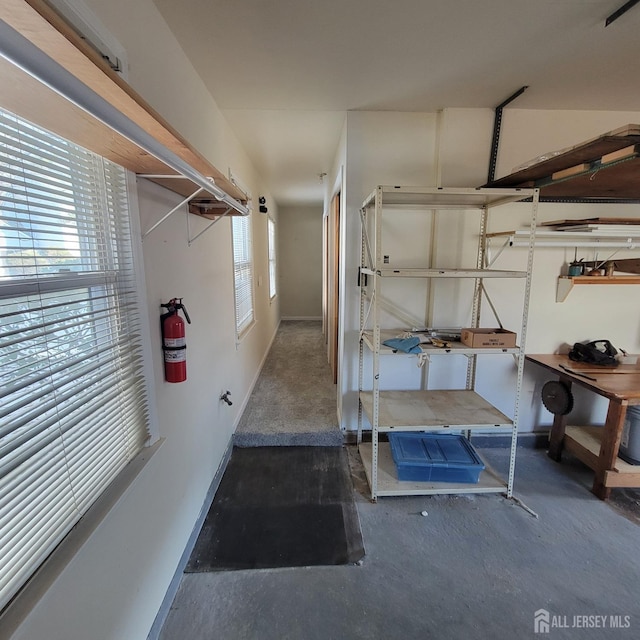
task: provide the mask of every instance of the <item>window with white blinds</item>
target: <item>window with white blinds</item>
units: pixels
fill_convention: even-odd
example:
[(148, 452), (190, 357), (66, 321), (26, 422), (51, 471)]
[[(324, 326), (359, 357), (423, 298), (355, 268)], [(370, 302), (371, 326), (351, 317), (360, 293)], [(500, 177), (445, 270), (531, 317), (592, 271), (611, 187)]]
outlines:
[(250, 327), (254, 320), (253, 293), (253, 271), (251, 225), (251, 216), (233, 216), (232, 221), (232, 228), (235, 296), (235, 311), (237, 336), (239, 337)]
[(275, 223), (270, 217), (268, 220), (268, 252), (269, 274), (269, 291), (270, 299), (273, 299), (277, 293), (277, 283), (276, 279), (277, 275), (276, 268), (276, 256), (275, 233)]
[(148, 437), (146, 388), (142, 370), (141, 320), (138, 308), (125, 175), (124, 169), (0, 109), (0, 558), (0, 607), (4, 607), (124, 467), (140, 451)]

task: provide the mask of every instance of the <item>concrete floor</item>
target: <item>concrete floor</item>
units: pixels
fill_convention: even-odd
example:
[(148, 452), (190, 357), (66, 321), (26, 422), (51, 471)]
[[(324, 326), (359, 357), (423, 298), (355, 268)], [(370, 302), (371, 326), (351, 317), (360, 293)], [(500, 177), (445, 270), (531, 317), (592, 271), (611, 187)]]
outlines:
[[(540, 516), (536, 519), (515, 503), (499, 495), (381, 498), (377, 504), (369, 502), (362, 466), (355, 447), (348, 447), (366, 554), (361, 565), (185, 574), (159, 638), (163, 640), (338, 640), (365, 639), (406, 640), (432, 638), (447, 640), (534, 638), (534, 612), (546, 608), (555, 624), (546, 635), (553, 639), (640, 639), (640, 493), (634, 490), (616, 494), (612, 503), (601, 502), (589, 492), (593, 474), (576, 460), (568, 457), (561, 465), (551, 461), (543, 450), (519, 448), (515, 484), (516, 496)], [(497, 470), (507, 469), (508, 450), (497, 448), (482, 452)], [(573, 616), (606, 616), (606, 628), (572, 626), (604, 622), (600, 619)], [(618, 616), (629, 628), (610, 628), (612, 616)]]
[[(356, 453), (351, 449), (366, 556), (361, 566), (320, 567), (185, 575), (161, 634), (161, 640), (255, 640), (310, 640), (379, 638), (405, 640), (416, 638), (461, 639), (505, 639), (534, 637), (534, 612), (544, 607), (562, 624), (573, 625), (575, 616), (613, 615), (630, 616), (630, 628), (551, 628), (549, 638), (640, 638), (640, 605), (638, 583), (640, 575), (640, 527), (610, 505), (597, 500), (588, 490), (591, 474), (573, 460), (558, 466), (540, 450), (524, 449), (519, 452), (516, 493), (540, 517), (536, 519), (514, 503), (498, 495), (384, 498), (374, 505), (366, 499)], [(497, 468), (507, 464), (507, 451), (494, 449), (483, 452)]]

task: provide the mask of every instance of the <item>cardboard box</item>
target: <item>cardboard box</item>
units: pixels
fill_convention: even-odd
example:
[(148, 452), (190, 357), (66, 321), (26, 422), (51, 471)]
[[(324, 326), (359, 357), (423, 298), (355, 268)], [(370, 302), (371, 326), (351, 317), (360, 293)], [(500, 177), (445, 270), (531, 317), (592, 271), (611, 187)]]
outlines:
[(464, 345), (475, 348), (508, 348), (516, 346), (516, 333), (507, 330), (498, 328), (465, 328), (461, 330), (461, 341)]

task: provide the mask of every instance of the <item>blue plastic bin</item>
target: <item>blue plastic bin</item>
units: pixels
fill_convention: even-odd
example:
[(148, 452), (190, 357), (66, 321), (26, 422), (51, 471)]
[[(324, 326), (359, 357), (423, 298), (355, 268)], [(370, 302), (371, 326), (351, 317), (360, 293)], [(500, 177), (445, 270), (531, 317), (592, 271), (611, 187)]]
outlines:
[(389, 433), (389, 441), (399, 480), (466, 483), (478, 483), (480, 474), (485, 466), (467, 439), (460, 435), (447, 435), (406, 432), (404, 433)]

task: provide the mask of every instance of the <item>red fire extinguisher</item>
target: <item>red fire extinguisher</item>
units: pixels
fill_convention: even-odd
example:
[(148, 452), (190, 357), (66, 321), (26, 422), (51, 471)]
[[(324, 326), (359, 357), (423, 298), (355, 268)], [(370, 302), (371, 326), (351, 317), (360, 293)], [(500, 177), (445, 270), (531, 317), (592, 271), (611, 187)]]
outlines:
[(164, 356), (165, 378), (167, 382), (174, 383), (186, 381), (186, 356), (185, 323), (178, 313), (181, 308), (188, 323), (191, 322), (186, 309), (182, 303), (182, 298), (175, 298), (166, 303), (162, 303), (161, 307), (166, 308), (167, 312), (161, 315), (161, 324), (162, 346)]

